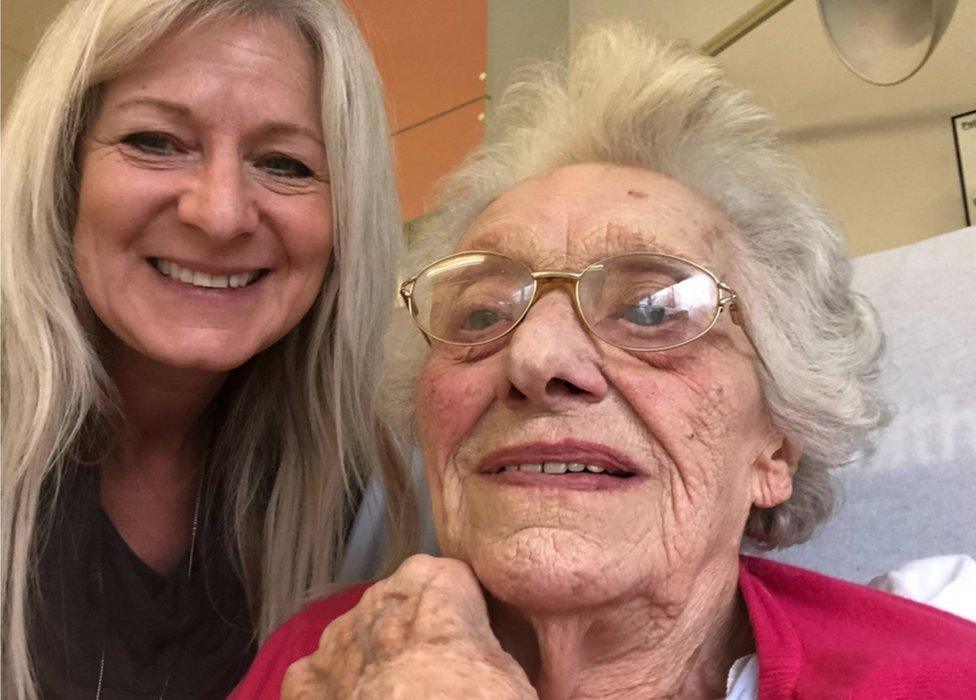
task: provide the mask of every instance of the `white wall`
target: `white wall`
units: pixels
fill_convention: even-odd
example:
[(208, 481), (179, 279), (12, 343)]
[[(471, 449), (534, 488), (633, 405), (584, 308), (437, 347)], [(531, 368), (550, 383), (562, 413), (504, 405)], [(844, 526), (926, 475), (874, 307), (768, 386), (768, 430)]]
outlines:
[[(760, 102), (774, 113), (795, 145), (798, 157), (809, 167), (821, 199), (843, 222), (854, 253), (864, 253), (897, 246), (963, 227), (965, 220), (949, 117), (976, 108), (976, 1), (959, 0), (955, 15), (936, 52), (919, 73), (901, 85), (882, 88), (864, 83), (847, 71), (835, 56), (821, 27), (814, 0), (797, 0), (720, 56), (732, 81), (751, 90)], [(569, 0), (571, 34), (593, 19), (626, 18), (654, 26), (699, 45), (753, 4), (756, 0)]]
[[(565, 0), (488, 0), (488, 69), (487, 88), (489, 96), (497, 103), (515, 72), (524, 65), (533, 61), (551, 59), (567, 44), (570, 4)], [(490, 129), (490, 107), (488, 125)]]
[(0, 63), (0, 100), (5, 111), (7, 101), (13, 94), (15, 86), (29, 58), (45, 29), (64, 5), (67, 0), (2, 0), (2, 29)]
[(602, 19), (628, 19), (642, 24), (656, 31), (688, 40), (692, 45), (700, 45), (755, 4), (758, 0), (568, 0), (570, 16), (570, 31), (572, 36), (588, 21), (598, 21)]

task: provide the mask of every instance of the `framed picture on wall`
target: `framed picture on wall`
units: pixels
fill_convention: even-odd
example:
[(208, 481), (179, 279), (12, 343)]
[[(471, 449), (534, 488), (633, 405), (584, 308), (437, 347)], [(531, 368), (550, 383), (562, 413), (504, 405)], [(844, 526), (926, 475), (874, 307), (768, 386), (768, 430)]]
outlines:
[(951, 117), (958, 169), (963, 197), (966, 220), (966, 225), (973, 225), (976, 220), (976, 110), (972, 110)]

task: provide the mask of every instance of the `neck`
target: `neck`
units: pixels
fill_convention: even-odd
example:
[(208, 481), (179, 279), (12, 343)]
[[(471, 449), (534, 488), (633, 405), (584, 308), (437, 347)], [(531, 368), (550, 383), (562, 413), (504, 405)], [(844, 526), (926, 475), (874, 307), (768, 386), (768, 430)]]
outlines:
[[(145, 463), (142, 458), (149, 457), (149, 463), (184, 469), (192, 466), (187, 459), (194, 451), (194, 428), (226, 378), (226, 373), (189, 369), (173, 369), (142, 355), (114, 339), (104, 356), (105, 366), (117, 389), (121, 402), (122, 420), (118, 427), (115, 451), (119, 455), (110, 459), (124, 467), (130, 466), (132, 462)], [(139, 471), (146, 473), (146, 467), (140, 467)]]
[(521, 610), (492, 599), (490, 607), (493, 626), (504, 648), (520, 662), (542, 699), (658, 697), (704, 698), (724, 697), (727, 674), (735, 659), (753, 651), (751, 631), (744, 605), (737, 592), (738, 564), (736, 558), (708, 567), (686, 588), (681, 600), (663, 603), (655, 593), (636, 596), (625, 602), (616, 601), (580, 612)]
[(170, 572), (189, 545), (192, 534), (192, 521), (203, 470), (199, 425), (202, 416), (224, 381), (226, 374), (196, 370), (175, 370), (143, 356), (113, 338), (104, 352), (105, 366), (118, 391), (122, 413), (111, 449), (101, 462), (101, 495), (103, 507), (131, 549), (151, 567), (162, 573)]

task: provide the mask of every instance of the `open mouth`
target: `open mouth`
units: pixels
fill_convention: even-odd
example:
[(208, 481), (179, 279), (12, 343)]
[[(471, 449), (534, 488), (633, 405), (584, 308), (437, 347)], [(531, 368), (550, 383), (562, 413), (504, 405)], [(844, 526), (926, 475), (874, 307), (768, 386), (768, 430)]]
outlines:
[(625, 454), (606, 444), (572, 438), (555, 441), (532, 441), (508, 446), (492, 452), (481, 459), (477, 469), (480, 474), (499, 484), (520, 487), (536, 487), (588, 491), (612, 490), (637, 485), (646, 479), (647, 474)]
[(148, 258), (148, 262), (161, 274), (175, 280), (192, 286), (211, 289), (240, 288), (250, 286), (266, 275), (270, 271), (265, 268), (251, 270), (228, 275), (211, 274), (194, 270), (181, 266), (174, 262), (163, 258)]
[(595, 474), (624, 479), (634, 477), (633, 473), (618, 469), (580, 462), (534, 462), (517, 464), (503, 465), (492, 473), (496, 474), (517, 472), (521, 473), (550, 475), (555, 476), (567, 474)]

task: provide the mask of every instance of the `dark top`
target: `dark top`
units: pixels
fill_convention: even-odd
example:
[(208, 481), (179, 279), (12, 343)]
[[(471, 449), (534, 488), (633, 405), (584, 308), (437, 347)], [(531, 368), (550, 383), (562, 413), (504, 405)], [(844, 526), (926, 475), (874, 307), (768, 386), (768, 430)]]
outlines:
[(96, 698), (103, 655), (101, 699), (224, 698), (244, 674), (256, 651), (244, 590), (219, 535), (218, 518), (201, 507), (192, 572), (188, 575), (188, 553), (172, 575), (166, 577), (149, 568), (127, 545), (101, 507), (98, 468), (85, 466), (72, 469), (60, 486), (58, 502), (49, 509), (55, 520), (41, 552), (28, 636), (42, 698)]

